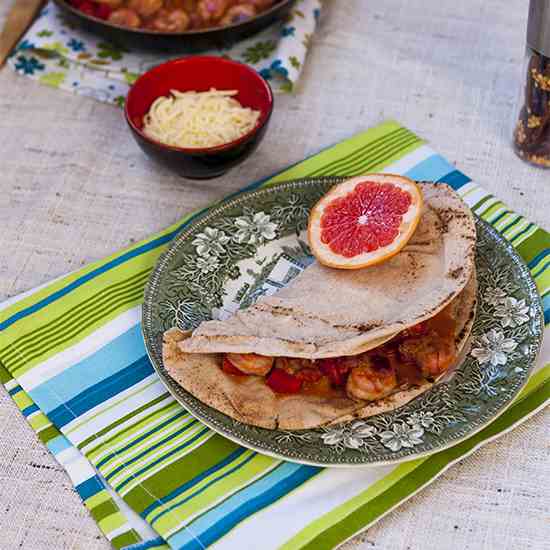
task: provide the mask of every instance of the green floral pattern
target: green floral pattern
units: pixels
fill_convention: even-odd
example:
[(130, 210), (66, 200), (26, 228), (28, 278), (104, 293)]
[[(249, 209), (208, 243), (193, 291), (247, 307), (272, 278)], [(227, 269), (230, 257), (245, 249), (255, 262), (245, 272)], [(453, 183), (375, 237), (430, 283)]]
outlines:
[[(177, 55), (125, 51), (67, 22), (54, 3), (50, 2), (28, 31), (9, 61), (10, 66), (20, 73), (50, 85), (121, 106), (129, 88), (140, 74), (152, 67)], [(300, 76), (307, 51), (319, 17), (321, 0), (297, 0), (296, 7), (286, 21), (280, 21), (262, 32), (231, 47), (205, 53), (221, 56), (249, 64), (267, 79), (276, 91), (291, 92)], [(60, 71), (65, 75), (61, 79)]]

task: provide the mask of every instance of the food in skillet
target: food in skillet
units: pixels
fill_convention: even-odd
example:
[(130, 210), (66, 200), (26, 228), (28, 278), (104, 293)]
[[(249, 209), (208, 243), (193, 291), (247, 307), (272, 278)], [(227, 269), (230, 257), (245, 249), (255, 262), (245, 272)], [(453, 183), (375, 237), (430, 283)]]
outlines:
[(245, 21), (261, 13), (269, 8), (274, 4), (276, 0), (69, 0), (72, 6), (86, 14), (103, 19), (120, 26), (144, 29), (161, 32), (181, 32), (227, 26)]
[[(171, 376), (188, 391), (203, 402), (240, 421), (267, 428), (304, 429), (369, 416), (401, 406), (429, 388), (461, 359), (471, 330), (475, 309), (476, 282), (474, 265), (475, 227), (471, 211), (451, 188), (443, 184), (421, 184), (417, 185), (423, 196), (422, 212), (415, 232), (399, 253), (382, 263), (361, 269), (334, 269), (315, 262), (276, 295), (262, 298), (254, 305), (223, 321), (206, 321), (191, 333), (173, 329), (165, 333), (163, 351), (164, 364)], [(354, 179), (356, 184), (380, 181), (391, 186), (394, 176), (367, 176)]]

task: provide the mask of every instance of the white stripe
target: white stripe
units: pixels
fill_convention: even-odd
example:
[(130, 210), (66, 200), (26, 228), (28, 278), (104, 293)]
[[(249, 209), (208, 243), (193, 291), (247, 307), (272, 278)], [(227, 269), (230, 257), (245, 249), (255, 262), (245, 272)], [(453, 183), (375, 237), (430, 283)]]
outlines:
[[(138, 445), (133, 447), (122, 453), (117, 449), (113, 448), (109, 450), (114, 457), (108, 462), (101, 466), (102, 474), (107, 475), (123, 463), (132, 459), (142, 451), (146, 450), (159, 441), (167, 437), (177, 431), (186, 423), (190, 421), (190, 418), (184, 419), (180, 418), (175, 422), (170, 424), (163, 429), (150, 436)], [(196, 433), (197, 429), (194, 425), (179, 435), (187, 439), (188, 434)], [(185, 440), (178, 438), (177, 441), (182, 442)], [(145, 458), (142, 460), (149, 460), (149, 457)]]
[[(158, 374), (154, 373), (137, 384), (98, 405), (84, 415), (77, 418), (63, 428), (62, 431), (72, 443), (76, 445), (110, 425), (117, 419), (125, 416), (144, 404), (153, 400), (167, 392), (166, 388), (158, 378)], [(129, 398), (129, 393), (136, 393)]]
[[(89, 443), (81, 448), (81, 450), (85, 455), (92, 449), (97, 447), (107, 440), (116, 436), (132, 426), (139, 423), (144, 417), (154, 413), (158, 409), (162, 408), (170, 403), (175, 401), (170, 395), (156, 404), (143, 410), (139, 413), (120, 424), (117, 424), (103, 435), (95, 438)], [(131, 438), (135, 437), (154, 426), (153, 424), (149, 424), (141, 429), (128, 435), (124, 442), (125, 443)], [(96, 456), (95, 460), (99, 461), (104, 455), (109, 453), (111, 451), (105, 451)], [(160, 418), (164, 418), (173, 413), (173, 411), (167, 413)], [(155, 426), (157, 423), (155, 420)]]
[(89, 462), (87, 460), (75, 447), (70, 447), (65, 449), (56, 455), (56, 459), (61, 463), (70, 474), (70, 476), (74, 484), (77, 485), (91, 478), (95, 473)]
[(129, 506), (108, 484), (98, 472), (99, 477), (103, 479), (106, 491), (109, 493), (115, 504), (126, 518), (128, 522), (127, 525), (127, 529), (132, 528), (140, 535), (143, 540), (147, 540), (157, 538), (158, 534), (150, 527), (148, 523), (144, 520), (132, 509)]
[(488, 219), (489, 222), (491, 222), (496, 219), (499, 215), (506, 211), (508, 209), (505, 207), (499, 207)]
[(478, 184), (473, 181), (469, 181), (469, 182), (460, 187), (457, 191), (458, 194), (463, 197), (470, 192), (478, 188)]
[(538, 228), (535, 224), (533, 227), (529, 229), (526, 233), (522, 235), (513, 243), (515, 248), (516, 247), (520, 245), (520, 244), (530, 237), (537, 231)]
[(489, 192), (479, 186), (477, 189), (467, 196), (463, 197), (465, 202), (471, 207), (472, 207), (489, 194)]
[[(119, 494), (123, 497), (129, 493), (132, 489), (141, 484), (160, 471), (200, 447), (216, 434), (212, 430), (200, 438), (192, 445), (173, 455), (166, 460), (160, 462), (156, 467), (152, 468), (128, 484), (119, 491)], [(154, 495), (151, 495), (155, 498), (159, 498)], [(141, 487), (145, 490), (144, 486)]]
[(74, 345), (58, 353), (24, 373), (18, 376), (18, 380), (24, 389), (28, 392), (67, 369), (97, 352), (108, 343), (127, 331), (140, 322), (141, 318), (141, 306), (136, 306), (113, 319)]
[(431, 156), (436, 154), (428, 145), (423, 145), (381, 170), (381, 173), (386, 173), (403, 174)]
[(485, 212), (492, 206), (501, 200), (496, 197), (493, 196), (490, 198), (478, 207), (475, 211), (480, 215), (481, 215)]
[[(168, 444), (164, 445), (157, 449), (152, 454), (148, 453), (138, 461), (129, 466), (127, 466), (114, 476), (109, 479), (109, 483), (115, 486), (117, 485), (126, 479), (133, 478), (138, 471), (152, 463), (156, 459), (161, 457), (173, 449), (189, 440), (200, 431), (204, 429), (204, 425), (198, 424), (186, 431), (184, 438), (177, 438)], [(124, 456), (120, 462), (124, 462)], [(108, 473), (103, 472), (107, 477)], [(108, 469), (112, 472), (111, 468)]]
[[(221, 502), (229, 498), (239, 491), (252, 484), (260, 478), (268, 474), (282, 463), (279, 461), (274, 461), (270, 467), (258, 473), (254, 476), (236, 486), (230, 491), (222, 495), (217, 499), (209, 503), (207, 507), (201, 508), (194, 513), (188, 516), (185, 516), (185, 520), (183, 521), (175, 527), (166, 532), (164, 535), (165, 540), (178, 531), (182, 529), (183, 526), (189, 524), (197, 517), (213, 509)], [(161, 507), (155, 509), (152, 515), (157, 514), (164, 509)], [(174, 503), (170, 502), (170, 506)]]
[[(211, 547), (226, 550), (240, 550), (247, 548), (263, 534), (270, 533), (264, 548), (278, 548), (305, 527), (362, 492), (394, 470), (397, 466), (383, 466), (374, 468), (353, 468), (325, 469), (310, 482), (306, 482), (286, 496), (257, 513), (247, 520), (241, 523)], [(285, 529), (273, 529), (273, 518), (277, 518), (278, 525), (283, 525)]]
[(8, 391), (12, 390), (13, 389), (18, 385), (18, 381), (14, 379), (10, 379), (9, 381), (4, 384), (5, 389)]
[(528, 226), (530, 222), (528, 220), (524, 219), (523, 220), (519, 222), (508, 231), (505, 232), (505, 235), (508, 240), (511, 240), (514, 236), (520, 232)]
[(515, 220), (520, 217), (519, 215), (513, 212), (508, 214), (507, 214), (500, 220), (495, 224), (494, 225), (497, 230), (502, 231), (503, 228), (514, 221)]
[[(106, 533), (105, 534), (108, 540), (112, 540), (118, 536), (131, 530), (131, 526), (127, 523), (124, 523), (124, 524), (110, 532)], [(110, 516), (107, 516), (105, 519)]]

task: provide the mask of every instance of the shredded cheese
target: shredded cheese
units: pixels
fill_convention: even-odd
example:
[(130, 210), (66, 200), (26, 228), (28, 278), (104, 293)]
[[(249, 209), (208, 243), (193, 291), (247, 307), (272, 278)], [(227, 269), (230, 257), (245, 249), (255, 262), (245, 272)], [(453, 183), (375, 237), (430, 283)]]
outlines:
[(244, 108), (233, 96), (237, 94), (237, 90), (217, 90), (213, 88), (206, 92), (181, 92), (173, 89), (168, 97), (162, 96), (155, 100), (145, 117), (143, 130), (146, 135), (160, 142), (173, 146), (188, 148), (206, 148), (221, 145), (235, 140), (244, 135), (255, 127), (261, 112), (248, 108)]

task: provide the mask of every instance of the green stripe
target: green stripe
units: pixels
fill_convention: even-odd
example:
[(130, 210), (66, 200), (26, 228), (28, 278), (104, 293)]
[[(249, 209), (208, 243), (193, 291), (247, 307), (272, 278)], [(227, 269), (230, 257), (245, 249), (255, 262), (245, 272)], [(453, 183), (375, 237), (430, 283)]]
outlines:
[[(339, 171), (338, 175), (345, 176), (354, 176), (369, 172), (374, 172), (380, 169), (384, 166), (390, 163), (386, 155), (386, 151), (377, 157), (370, 159), (366, 159), (363, 163), (348, 167), (344, 170)], [(402, 156), (406, 153), (417, 148), (421, 141), (417, 139), (411, 138), (400, 143), (399, 148), (392, 151), (394, 155)]]
[(38, 360), (43, 361), (55, 354), (67, 348), (69, 343), (73, 344), (83, 339), (97, 328), (104, 325), (105, 323), (121, 313), (141, 303), (143, 296), (143, 288), (138, 288), (134, 292), (124, 296), (124, 299), (114, 303), (109, 307), (95, 312), (91, 316), (86, 319), (86, 324), (74, 325), (63, 337), (56, 340), (47, 347), (38, 351), (33, 355), (25, 357), (21, 356), (19, 361), (15, 362), (10, 369), (16, 376), (28, 371), (38, 363)]
[[(117, 549), (121, 549), (136, 543), (141, 542), (141, 538), (132, 530), (121, 534), (109, 541)], [(166, 548), (166, 546), (163, 547)]]
[(526, 263), (531, 262), (541, 251), (550, 247), (550, 235), (538, 227), (534, 234), (532, 235), (526, 240), (520, 243), (516, 248)]
[(0, 351), (3, 357), (7, 358), (11, 358), (12, 354), (26, 350), (25, 345), (31, 342), (35, 345), (39, 345), (51, 334), (55, 335), (62, 332), (62, 330), (68, 326), (73, 319), (78, 320), (81, 318), (83, 313), (94, 309), (104, 302), (108, 303), (118, 296), (119, 291), (145, 284), (149, 275), (151, 269), (147, 269), (128, 279), (119, 282), (103, 289), (98, 292), (40, 328), (28, 333), (17, 339)]
[(488, 194), (479, 201), (474, 205), (470, 207), (472, 211), (473, 210), (477, 211), (488, 201), (494, 198), (494, 196), (490, 194)]
[[(101, 430), (92, 435), (78, 445), (77, 447), (80, 451), (86, 446), (107, 433), (113, 429), (118, 425), (122, 424), (131, 418), (139, 414), (148, 408), (157, 404), (168, 397), (169, 393), (167, 392), (162, 394), (158, 397), (151, 401), (134, 410), (123, 417), (116, 420)], [(89, 452), (93, 451), (92, 448)]]
[[(181, 428), (186, 424), (196, 419), (188, 414), (180, 416), (176, 419), (177, 414), (182, 412), (181, 405), (174, 403), (169, 404), (175, 410), (168, 412), (154, 411), (148, 420), (139, 421), (123, 429), (117, 431), (110, 440), (99, 444), (93, 449), (86, 451), (86, 456), (95, 464), (105, 459), (110, 454), (110, 459), (101, 466), (106, 468), (108, 463), (117, 456), (124, 456), (129, 452), (133, 452), (132, 448), (137, 442), (140, 446), (153, 438), (157, 438), (162, 433), (166, 433), (171, 430)], [(140, 431), (145, 433), (152, 432), (145, 438), (138, 441), (143, 435)], [(166, 424), (159, 432), (157, 427), (162, 423)], [(119, 448), (129, 447), (122, 454)], [(162, 418), (163, 414), (167, 417)]]
[(399, 480), (388, 490), (358, 508), (344, 519), (333, 525), (329, 529), (325, 529), (307, 543), (299, 546), (293, 544), (294, 538), (288, 542), (289, 548), (301, 548), (301, 550), (316, 550), (331, 549), (367, 526), (400, 502), (412, 493), (431, 481), (435, 477), (451, 462), (472, 451), (474, 447), (485, 440), (498, 434), (520, 420), (526, 415), (540, 406), (550, 398), (550, 381), (546, 381), (527, 397), (518, 402), (482, 431), (463, 442), (446, 450), (430, 456), (422, 464), (422, 468), (414, 468), (410, 473)]
[(208, 469), (222, 461), (239, 447), (236, 444), (216, 434), (190, 454), (167, 466), (162, 470), (132, 489), (129, 493), (124, 496), (124, 500), (136, 511), (140, 513), (153, 503), (164, 498), (179, 487)]
[(373, 141), (368, 143), (363, 146), (356, 149), (352, 152), (331, 163), (321, 166), (306, 175), (309, 177), (313, 177), (320, 174), (318, 173), (329, 168), (336, 170), (343, 165), (346, 165), (355, 161), (359, 157), (369, 156), (373, 150), (378, 150), (385, 147), (389, 143), (398, 139), (398, 141), (404, 137), (411, 135), (411, 134), (406, 128), (399, 128)]
[(141, 296), (146, 279), (146, 277), (125, 288), (120, 288), (107, 299), (98, 302), (94, 304), (90, 304), (87, 308), (80, 311), (74, 316), (70, 317), (66, 315), (56, 321), (55, 325), (47, 326), (42, 338), (37, 340), (33, 340), (34, 333), (28, 333), (26, 345), (21, 349), (16, 347), (7, 354), (4, 358), (5, 363), (12, 366), (17, 364), (18, 362), (15, 356), (19, 357), (19, 362), (24, 361), (24, 357), (31, 355), (38, 350), (51, 349), (52, 343), (54, 344), (68, 334), (74, 333), (75, 328), (78, 330), (85, 328), (95, 319), (104, 312), (108, 311), (130, 297)]

